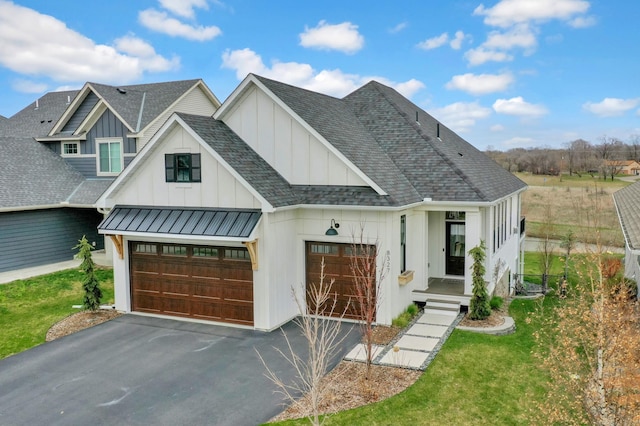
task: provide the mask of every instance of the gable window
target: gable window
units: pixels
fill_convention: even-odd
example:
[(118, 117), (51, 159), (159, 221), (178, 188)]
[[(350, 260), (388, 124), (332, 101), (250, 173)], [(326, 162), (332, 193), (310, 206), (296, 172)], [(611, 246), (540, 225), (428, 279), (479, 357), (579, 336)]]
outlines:
[(65, 155), (75, 155), (79, 154), (79, 146), (78, 142), (63, 142), (62, 145), (62, 154)]
[(200, 154), (165, 154), (165, 170), (166, 182), (201, 182), (201, 171)]
[(121, 172), (123, 168), (122, 141), (121, 139), (103, 139), (97, 141), (98, 149), (98, 174), (116, 174)]
[(400, 219), (400, 255), (401, 273), (404, 273), (406, 270), (406, 215), (402, 215)]

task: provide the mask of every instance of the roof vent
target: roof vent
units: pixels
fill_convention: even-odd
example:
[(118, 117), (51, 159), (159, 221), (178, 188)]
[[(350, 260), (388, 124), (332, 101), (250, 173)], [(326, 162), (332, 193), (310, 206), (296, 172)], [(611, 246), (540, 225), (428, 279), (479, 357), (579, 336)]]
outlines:
[(119, 87), (118, 86), (117, 91), (122, 94), (126, 94), (127, 93), (125, 89)]
[(67, 105), (70, 104), (71, 98), (70, 100), (70, 95), (68, 95), (67, 98)]
[(437, 123), (437, 126), (436, 131), (437, 135), (436, 135), (439, 140), (440, 138), (440, 123)]
[(458, 153), (459, 156), (462, 157), (463, 157), (463, 154), (462, 153)]
[(39, 107), (39, 102), (38, 98), (35, 102), (35, 109), (37, 110)]
[(419, 121), (419, 116), (418, 111), (416, 111), (415, 116), (415, 121), (419, 124), (420, 124)]

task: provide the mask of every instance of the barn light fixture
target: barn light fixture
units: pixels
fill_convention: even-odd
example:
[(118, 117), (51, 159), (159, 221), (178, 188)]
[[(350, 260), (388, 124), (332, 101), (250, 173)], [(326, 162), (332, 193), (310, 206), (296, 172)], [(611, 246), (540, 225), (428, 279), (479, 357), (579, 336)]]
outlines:
[(338, 228), (340, 227), (339, 223), (337, 223), (336, 224), (335, 219), (331, 219), (331, 225), (329, 229), (325, 232), (325, 235), (329, 236), (333, 236), (338, 235), (337, 227)]

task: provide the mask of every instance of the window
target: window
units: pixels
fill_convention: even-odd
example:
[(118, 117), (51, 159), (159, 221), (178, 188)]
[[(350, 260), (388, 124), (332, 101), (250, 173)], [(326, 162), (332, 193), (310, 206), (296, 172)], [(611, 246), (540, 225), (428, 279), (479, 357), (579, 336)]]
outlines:
[(163, 245), (162, 248), (162, 252), (164, 255), (181, 256), (186, 256), (187, 254), (187, 247), (185, 246), (167, 245)]
[(229, 259), (242, 260), (250, 260), (250, 256), (247, 250), (245, 249), (225, 249), (225, 253), (224, 254), (225, 258)]
[(201, 171), (200, 154), (165, 154), (165, 170), (166, 182), (201, 182)]
[(316, 254), (338, 255), (338, 247), (337, 245), (323, 244), (311, 244), (310, 249), (311, 253)]
[(79, 154), (78, 143), (76, 142), (64, 142), (62, 146), (62, 154), (65, 155), (75, 155)]
[(102, 140), (98, 142), (98, 153), (99, 173), (106, 174), (116, 174), (121, 172), (123, 167), (122, 142), (121, 140)]
[(218, 256), (218, 250), (217, 248), (209, 247), (194, 247), (193, 250), (193, 256), (196, 257), (212, 257), (217, 258)]
[(406, 270), (406, 215), (402, 215), (400, 219), (400, 255), (401, 273), (404, 273)]
[(152, 244), (136, 243), (134, 247), (134, 252), (139, 253), (157, 254), (157, 248), (156, 244)]

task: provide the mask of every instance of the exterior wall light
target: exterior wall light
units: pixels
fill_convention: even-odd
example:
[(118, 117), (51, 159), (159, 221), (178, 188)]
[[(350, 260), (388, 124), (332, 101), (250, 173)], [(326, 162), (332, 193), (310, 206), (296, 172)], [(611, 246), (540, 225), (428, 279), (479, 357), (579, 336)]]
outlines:
[(334, 236), (338, 235), (337, 227), (338, 228), (340, 227), (339, 223), (336, 223), (334, 219), (331, 219), (331, 225), (329, 229), (325, 232), (325, 235), (330, 236)]

